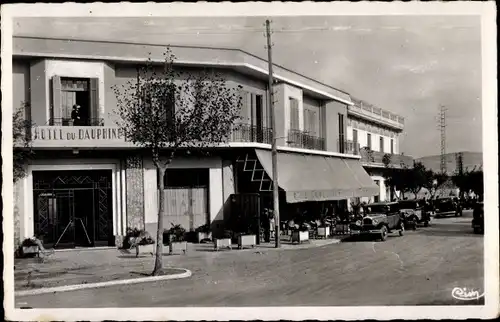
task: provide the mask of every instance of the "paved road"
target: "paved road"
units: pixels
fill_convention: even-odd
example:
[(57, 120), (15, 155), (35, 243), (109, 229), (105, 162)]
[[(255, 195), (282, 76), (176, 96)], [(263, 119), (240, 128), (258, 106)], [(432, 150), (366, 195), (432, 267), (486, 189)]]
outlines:
[(467, 304), (451, 298), (451, 290), (455, 287), (467, 287), (483, 291), (483, 236), (473, 234), (470, 225), (471, 212), (464, 212), (464, 217), (435, 219), (431, 227), (406, 232), (406, 236), (400, 237), (395, 233), (384, 242), (362, 241), (349, 241), (312, 249), (280, 251), (256, 251), (211, 253), (201, 258), (191, 258), (179, 256), (169, 257), (170, 265), (191, 269), (194, 275), (189, 279), (42, 295), (29, 297), (16, 298), (17, 305), (41, 308), (96, 307), (161, 307), (184, 306), (265, 306), (316, 305), (335, 306), (368, 305), (422, 305)]

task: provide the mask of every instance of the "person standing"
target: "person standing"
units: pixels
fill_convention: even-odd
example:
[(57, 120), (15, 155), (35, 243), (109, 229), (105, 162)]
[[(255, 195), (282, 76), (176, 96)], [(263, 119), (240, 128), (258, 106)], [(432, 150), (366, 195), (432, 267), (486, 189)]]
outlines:
[(77, 126), (81, 125), (81, 115), (80, 106), (76, 104), (74, 106), (73, 104), (73, 109), (71, 114), (71, 118), (73, 122), (73, 125)]

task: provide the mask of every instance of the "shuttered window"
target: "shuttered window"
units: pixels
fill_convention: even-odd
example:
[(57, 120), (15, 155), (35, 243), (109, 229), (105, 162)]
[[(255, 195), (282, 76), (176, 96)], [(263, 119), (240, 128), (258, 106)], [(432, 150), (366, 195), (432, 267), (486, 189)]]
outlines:
[(50, 124), (55, 125), (70, 125), (76, 121), (72, 119), (73, 106), (80, 105), (80, 116), (76, 125), (100, 125), (99, 112), (99, 94), (98, 92), (99, 78), (62, 78), (56, 75), (52, 77), (51, 83), (52, 91), (52, 95), (50, 115)]
[(251, 97), (250, 93), (244, 90), (240, 89), (239, 91), (239, 95), (241, 99), (240, 120), (241, 123), (250, 125), (251, 123)]
[(298, 130), (300, 129), (299, 124), (299, 113), (298, 100), (294, 99), (295, 98), (290, 98), (290, 129), (293, 130)]
[(380, 138), (380, 152), (384, 152), (384, 139), (381, 135)]
[(319, 115), (317, 111), (308, 109), (304, 109), (304, 131), (309, 135), (318, 137), (319, 135)]

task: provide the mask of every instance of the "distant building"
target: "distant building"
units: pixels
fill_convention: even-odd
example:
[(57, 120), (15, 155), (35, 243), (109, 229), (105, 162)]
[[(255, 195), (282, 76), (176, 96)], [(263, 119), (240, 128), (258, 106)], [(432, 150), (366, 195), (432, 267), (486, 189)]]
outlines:
[[(365, 169), (379, 187), (379, 194), (370, 198), (362, 198), (363, 201), (388, 201), (394, 198), (391, 194), (390, 188), (385, 184), (385, 174), (393, 168), (409, 167), (413, 167), (413, 158), (409, 156), (405, 156), (400, 150), (399, 137), (404, 128), (404, 118), (391, 112), (377, 107), (367, 102), (355, 98), (351, 96), (354, 105), (348, 106), (348, 110), (346, 148), (350, 154), (361, 155), (361, 161)], [(384, 156), (386, 155), (390, 158), (390, 163), (388, 167), (384, 164)]]

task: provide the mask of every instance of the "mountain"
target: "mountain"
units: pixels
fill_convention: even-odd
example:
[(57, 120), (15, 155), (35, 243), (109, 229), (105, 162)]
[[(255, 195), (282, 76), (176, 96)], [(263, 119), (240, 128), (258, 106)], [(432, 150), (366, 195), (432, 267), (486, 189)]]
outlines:
[[(459, 152), (462, 153), (462, 162), (464, 171), (467, 169), (471, 170), (475, 167), (477, 168), (482, 167), (483, 163), (483, 153), (479, 152), (472, 152), (464, 151), (466, 152)], [(441, 155), (434, 155), (432, 156), (428, 156), (415, 159), (416, 162), (421, 162), (427, 169), (431, 169), (436, 172), (440, 172), (440, 165)], [(450, 174), (454, 173), (457, 169), (457, 153), (449, 153), (445, 155), (446, 159), (447, 171)]]

